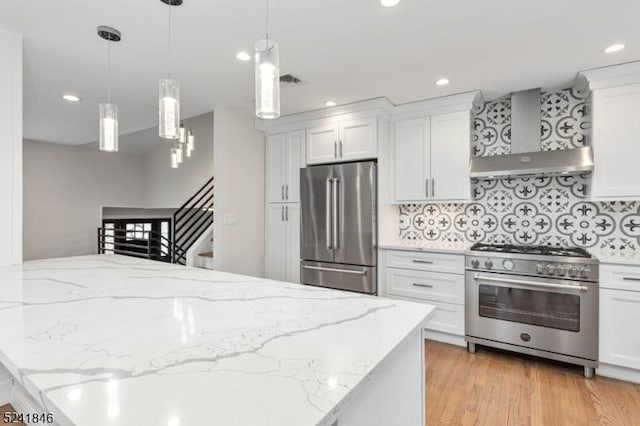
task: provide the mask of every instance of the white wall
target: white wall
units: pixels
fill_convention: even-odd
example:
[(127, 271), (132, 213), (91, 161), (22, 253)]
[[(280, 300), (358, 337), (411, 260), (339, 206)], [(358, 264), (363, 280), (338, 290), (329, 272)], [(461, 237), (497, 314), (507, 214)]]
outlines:
[(0, 170), (0, 265), (18, 264), (22, 262), (22, 40), (19, 36), (0, 31)]
[(240, 111), (220, 108), (214, 110), (214, 164), (216, 188), (214, 222), (214, 269), (255, 276), (264, 276), (264, 158), (265, 152), (264, 133), (255, 130), (254, 114), (252, 110)]
[(24, 260), (55, 257), (62, 257), (97, 253), (97, 240), (96, 231), (101, 225), (102, 205), (117, 205), (138, 206), (144, 198), (142, 163), (141, 158), (121, 153), (101, 153), (94, 146), (76, 147), (24, 140)]
[(149, 139), (158, 140), (157, 147), (147, 151), (144, 156), (144, 173), (145, 201), (144, 208), (156, 208), (179, 207), (209, 180), (213, 174), (213, 113), (209, 113), (183, 121), (186, 127), (194, 130), (195, 140), (195, 149), (191, 158), (186, 158), (179, 168), (173, 170), (170, 166), (170, 151), (171, 143), (158, 137), (156, 128), (145, 130)]

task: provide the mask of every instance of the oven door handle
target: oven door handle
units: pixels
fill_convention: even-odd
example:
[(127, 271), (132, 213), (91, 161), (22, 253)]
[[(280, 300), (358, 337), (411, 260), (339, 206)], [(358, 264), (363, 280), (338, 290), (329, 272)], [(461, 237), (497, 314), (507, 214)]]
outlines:
[(477, 280), (502, 283), (508, 284), (525, 285), (535, 287), (539, 287), (553, 289), (566, 289), (573, 290), (588, 291), (588, 287), (580, 285), (558, 284), (531, 281), (512, 279), (508, 279), (493, 277), (485, 276), (478, 274), (474, 274), (474, 279)]

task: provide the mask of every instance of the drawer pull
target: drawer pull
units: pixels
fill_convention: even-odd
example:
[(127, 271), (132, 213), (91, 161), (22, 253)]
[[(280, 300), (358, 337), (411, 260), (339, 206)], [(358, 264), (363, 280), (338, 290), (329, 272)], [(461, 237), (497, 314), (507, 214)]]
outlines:
[(429, 288), (433, 288), (433, 285), (428, 284), (414, 283), (413, 282), (413, 286), (420, 287)]
[(421, 260), (413, 259), (412, 261), (413, 263), (424, 264), (433, 264), (433, 261)]
[(639, 281), (640, 283), (640, 278), (632, 277), (623, 277), (623, 280), (628, 281)]

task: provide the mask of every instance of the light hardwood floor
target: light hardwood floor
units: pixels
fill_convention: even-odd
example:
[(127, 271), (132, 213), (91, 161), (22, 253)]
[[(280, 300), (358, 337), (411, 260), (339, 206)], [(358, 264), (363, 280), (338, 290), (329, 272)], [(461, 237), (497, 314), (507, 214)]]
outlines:
[(508, 425), (564, 426), (597, 425), (633, 426), (640, 425), (640, 385), (599, 377), (589, 380), (582, 377), (582, 368), (568, 365), (481, 347), (476, 354), (470, 354), (463, 348), (436, 342), (426, 342), (427, 395), (427, 425), (489, 425), (493, 426)]
[[(5, 412), (13, 412), (15, 411), (11, 405), (7, 404), (6, 405), (0, 406), (0, 424), (10, 424), (4, 422), (4, 416)], [(25, 426), (23, 423), (19, 422), (17, 423), (9, 423), (13, 426)]]

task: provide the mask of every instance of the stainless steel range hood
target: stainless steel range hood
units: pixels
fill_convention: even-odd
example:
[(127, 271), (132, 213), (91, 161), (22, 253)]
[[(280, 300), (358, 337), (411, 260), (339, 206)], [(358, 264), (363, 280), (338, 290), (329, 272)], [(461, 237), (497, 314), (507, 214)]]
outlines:
[(573, 149), (549, 151), (541, 151), (540, 140), (540, 88), (526, 91), (513, 93), (511, 99), (512, 116), (511, 121), (511, 154), (507, 155), (472, 157), (470, 165), (470, 178), (490, 179), (514, 176), (568, 175), (591, 172), (594, 166), (591, 146)]

